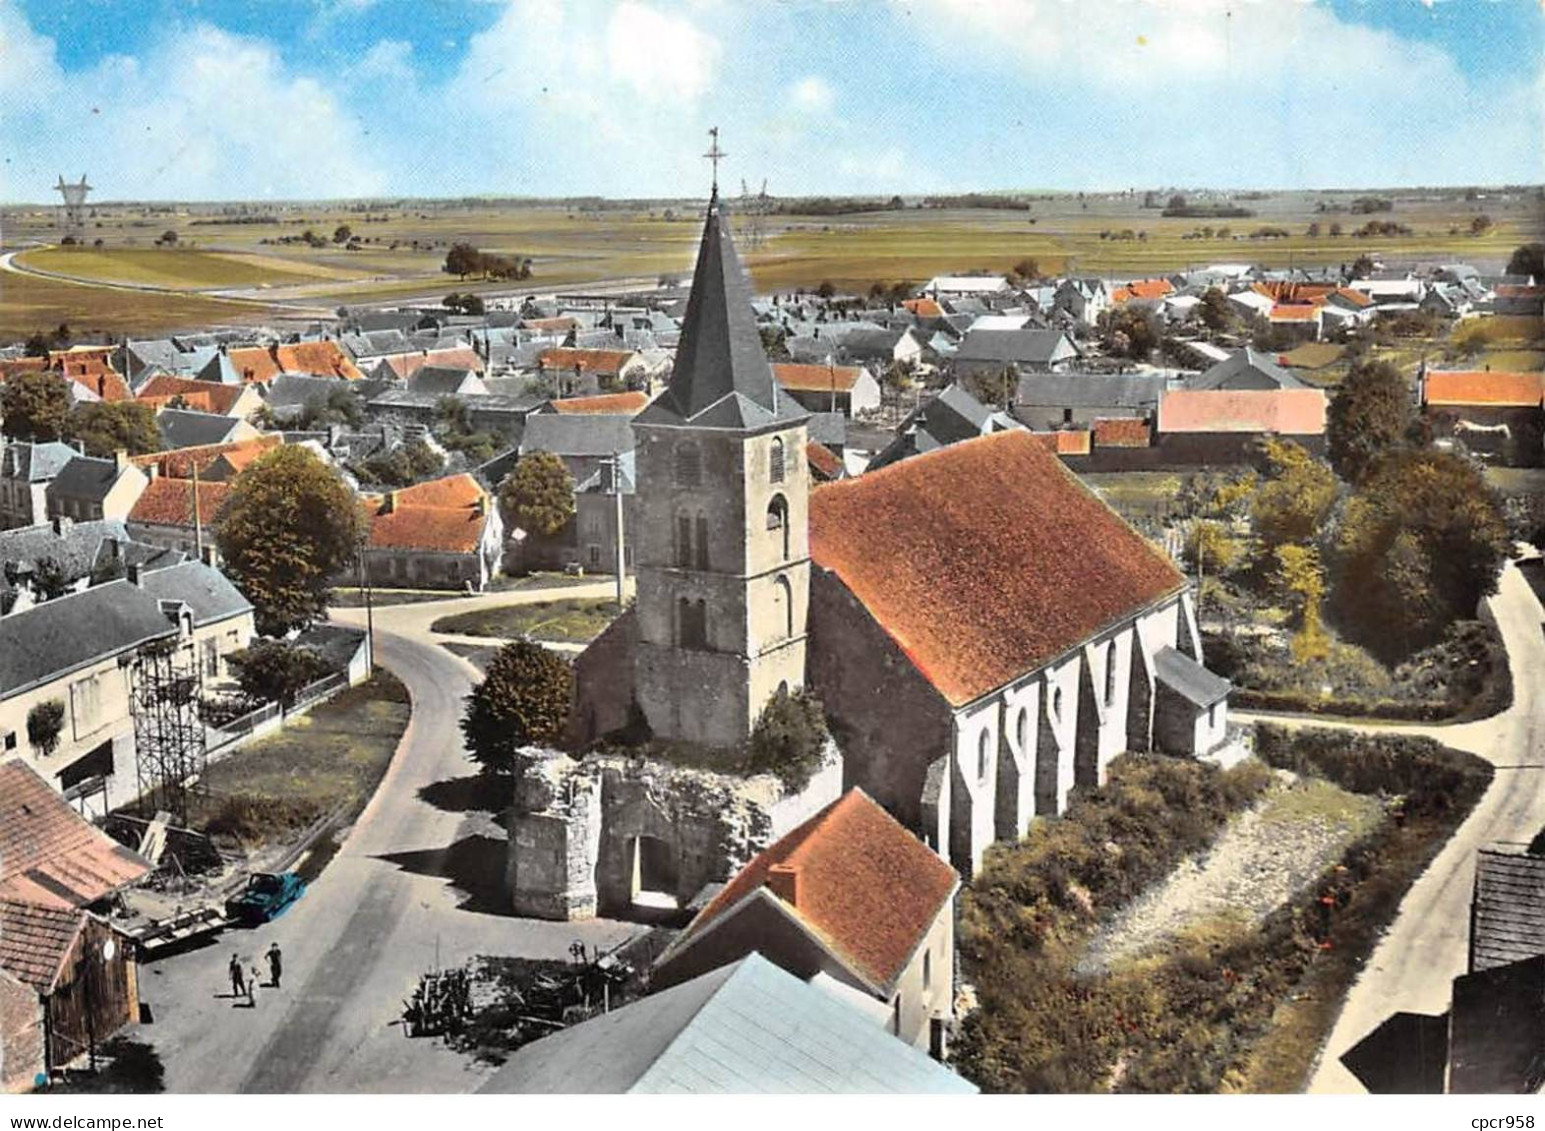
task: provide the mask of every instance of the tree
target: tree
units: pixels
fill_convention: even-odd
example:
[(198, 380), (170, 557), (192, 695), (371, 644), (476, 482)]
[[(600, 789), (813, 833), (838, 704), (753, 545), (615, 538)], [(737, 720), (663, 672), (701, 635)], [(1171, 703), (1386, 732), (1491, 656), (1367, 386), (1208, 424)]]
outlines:
[(1337, 472), (1349, 483), (1359, 483), (1383, 454), (1406, 443), (1414, 418), (1411, 395), (1405, 379), (1397, 368), (1388, 362), (1366, 361), (1353, 366), (1329, 403), (1326, 430), (1329, 460)]
[(26, 718), (28, 741), (34, 750), (44, 758), (50, 757), (58, 747), (65, 720), (65, 704), (60, 700), (52, 699), (35, 704), (29, 711)]
[(329, 673), (327, 665), (315, 651), (283, 640), (257, 640), (246, 649), (230, 654), (229, 659), (242, 691), (251, 697), (280, 704), (286, 712), (292, 707), (300, 691)]
[(1312, 546), (1285, 544), (1276, 547), (1273, 553), (1274, 572), (1272, 580), (1275, 589), (1287, 602), (1298, 626), (1298, 632), (1292, 643), (1294, 660), (1301, 663), (1324, 657), (1329, 648), (1321, 617), (1321, 606), (1325, 592), (1325, 578), (1318, 551)]
[(552, 453), (538, 451), (522, 457), (516, 467), (505, 479), (499, 490), (500, 504), (513, 523), (530, 534), (547, 537), (557, 534), (574, 515), (574, 482), (561, 458)]
[(335, 244), (342, 244), (346, 243), (351, 239), (353, 234), (351, 227), (347, 224), (341, 224), (335, 230), (332, 239)]
[(1103, 324), (1102, 340), (1109, 353), (1146, 362), (1162, 335), (1153, 311), (1127, 305), (1102, 314)]
[(1506, 266), (1506, 273), (1510, 275), (1531, 276), (1537, 281), (1545, 281), (1545, 243), (1528, 243), (1520, 246), (1514, 250)]
[(749, 741), (747, 766), (754, 773), (772, 773), (779, 777), (787, 792), (794, 793), (803, 790), (813, 775), (823, 764), (828, 737), (822, 704), (807, 692), (802, 690), (793, 694), (781, 687), (764, 709), (755, 726)]
[(452, 433), (469, 434), (472, 430), (471, 410), (464, 400), (454, 395), (446, 395), (437, 399), (433, 411), (436, 422), (443, 428)]
[(156, 240), (156, 244), (170, 247), (174, 246), (178, 243), (179, 239), (178, 233), (174, 230), (168, 229)]
[(1342, 236), (1343, 232), (1343, 226), (1338, 222), (1331, 222), (1329, 229), (1329, 235), (1334, 238), (1338, 238)]
[(480, 272), (483, 267), (483, 256), (471, 243), (457, 242), (448, 251), (443, 269), (447, 273), (454, 274), (463, 279), (472, 274)]
[(786, 333), (782, 327), (764, 325), (759, 328), (759, 332), (764, 350), (771, 362), (785, 362), (791, 359), (786, 343)]
[(353, 494), (341, 477), (303, 446), (283, 445), (273, 450), (236, 477), (216, 525), (216, 541), (227, 572), (255, 607), (257, 626), (265, 635), (281, 635), (292, 628), (305, 627), (324, 613), (334, 578), (351, 566), (366, 532), (365, 520)]
[(965, 380), (967, 391), (984, 404), (1008, 410), (1018, 387), (1018, 371), (1011, 363), (996, 369), (970, 373)]
[(1352, 264), (1351, 273), (1352, 278), (1358, 279), (1370, 277), (1375, 269), (1375, 263), (1371, 256), (1365, 253), (1358, 256)]
[(1167, 206), (1167, 210), (1174, 211), (1182, 211), (1188, 208), (1188, 203), (1187, 198), (1182, 194), (1177, 194), (1170, 196)]
[(67, 423), (68, 436), (82, 444), (88, 456), (111, 457), (116, 451), (125, 450), (132, 455), (141, 455), (161, 450), (162, 445), (153, 410), (149, 405), (135, 401), (83, 403), (73, 410)]
[(1040, 268), (1037, 260), (1033, 258), (1025, 258), (1016, 263), (1010, 271), (1011, 276), (1023, 281), (1032, 281), (1040, 277)]
[(1482, 214), (1474, 217), (1470, 223), (1469, 229), (1472, 236), (1481, 236), (1490, 229), (1493, 225), (1492, 219), (1488, 215)]
[(58, 440), (67, 433), (71, 404), (68, 380), (54, 373), (42, 371), (25, 371), (10, 377), (0, 389), (0, 425), (5, 435), (17, 440), (42, 442)]
[(1321, 224), (1317, 221), (1313, 221), (1308, 226), (1306, 235), (1311, 238), (1318, 238), (1321, 233)]
[(36, 331), (26, 339), (24, 346), (24, 355), (28, 357), (35, 357), (48, 358), (52, 345), (46, 334)]
[(1267, 468), (1264, 481), (1255, 495), (1252, 511), (1254, 530), (1269, 549), (1288, 543), (1308, 544), (1316, 540), (1337, 499), (1337, 483), (1330, 468), (1297, 443), (1269, 438), (1265, 443), (1264, 452)]
[(554, 744), (564, 732), (573, 692), (573, 669), (564, 657), (524, 638), (502, 646), (489, 663), (484, 678), (468, 696), (460, 726), (472, 759), (487, 773), (513, 775), (522, 769), (520, 749), (525, 746)]
[(1204, 325), (1210, 330), (1216, 332), (1224, 331), (1233, 323), (1235, 316), (1228, 303), (1226, 294), (1218, 287), (1210, 287), (1204, 292), (1199, 305), (1199, 315)]
[(817, 296), (823, 299), (830, 299), (835, 295), (836, 289), (833, 283), (829, 280), (823, 280), (816, 289)]
[(1389, 663), (1437, 641), (1452, 621), (1474, 616), (1479, 599), (1496, 590), (1497, 575), (1510, 543), (1502, 503), (1475, 465), (1452, 453), (1424, 449), (1393, 452), (1382, 459), (1349, 502), (1339, 531), (1333, 602), (1341, 620), (1359, 641)]
[(1242, 548), (1237, 540), (1230, 538), (1223, 523), (1215, 520), (1203, 519), (1192, 524), (1186, 542), (1186, 552), (1188, 559), (1198, 567), (1200, 572), (1213, 577), (1231, 572), (1239, 562), (1242, 554)]
[(46, 556), (39, 559), (34, 563), (29, 585), (35, 599), (40, 602), (55, 600), (65, 595), (69, 590), (70, 581), (62, 563), (52, 556)]

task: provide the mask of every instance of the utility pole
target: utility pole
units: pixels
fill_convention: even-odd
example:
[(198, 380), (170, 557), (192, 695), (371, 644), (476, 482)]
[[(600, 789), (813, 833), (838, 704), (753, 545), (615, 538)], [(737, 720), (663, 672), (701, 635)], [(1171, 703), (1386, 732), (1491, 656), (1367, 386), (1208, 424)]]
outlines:
[(619, 613), (624, 609), (624, 590), (626, 561), (624, 539), (624, 504), (621, 477), (621, 453), (609, 457), (608, 464), (611, 474), (611, 487), (615, 502), (615, 558), (616, 580), (616, 600)]
[(195, 537), (196, 559), (201, 562), (203, 561), (203, 538), (199, 492), (198, 462), (196, 458), (192, 462), (192, 470), (193, 474), (192, 483), (192, 507), (195, 526)]

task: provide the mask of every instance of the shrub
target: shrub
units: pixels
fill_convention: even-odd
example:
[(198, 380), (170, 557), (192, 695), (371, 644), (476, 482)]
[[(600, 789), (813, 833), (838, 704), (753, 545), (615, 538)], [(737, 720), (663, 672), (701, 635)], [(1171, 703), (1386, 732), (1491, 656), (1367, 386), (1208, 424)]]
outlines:
[(485, 678), (467, 698), (461, 725), (472, 759), (487, 773), (516, 774), (520, 768), (520, 749), (525, 746), (557, 743), (564, 732), (573, 691), (573, 671), (567, 659), (529, 640), (518, 640), (502, 646), (488, 665)]
[(322, 807), (314, 800), (298, 797), (280, 798), (248, 793), (238, 793), (220, 799), (207, 820), (203, 822), (203, 830), (207, 835), (228, 837), (244, 845), (264, 843), (274, 838), (275, 834), (306, 829), (322, 815)]
[(790, 793), (802, 790), (822, 764), (828, 739), (828, 732), (820, 702), (803, 690), (792, 694), (781, 688), (764, 710), (754, 729), (749, 742), (747, 765), (750, 772), (776, 774)]
[(26, 720), (28, 741), (30, 746), (44, 758), (51, 756), (57, 748), (62, 734), (65, 715), (65, 704), (59, 700), (47, 700), (36, 704), (29, 710)]
[(229, 660), (243, 693), (253, 699), (278, 703), (287, 711), (302, 690), (329, 673), (328, 666), (315, 651), (281, 640), (258, 640), (246, 649), (231, 654)]

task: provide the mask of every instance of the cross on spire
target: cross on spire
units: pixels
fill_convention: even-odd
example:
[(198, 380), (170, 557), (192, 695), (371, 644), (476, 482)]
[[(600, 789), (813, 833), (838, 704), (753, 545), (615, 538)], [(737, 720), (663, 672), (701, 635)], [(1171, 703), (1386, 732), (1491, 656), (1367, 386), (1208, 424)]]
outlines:
[(717, 171), (719, 162), (728, 155), (720, 149), (718, 142), (719, 129), (716, 125), (708, 130), (711, 140), (710, 149), (702, 156), (711, 161), (713, 173), (712, 188), (712, 195), (716, 200), (718, 191)]

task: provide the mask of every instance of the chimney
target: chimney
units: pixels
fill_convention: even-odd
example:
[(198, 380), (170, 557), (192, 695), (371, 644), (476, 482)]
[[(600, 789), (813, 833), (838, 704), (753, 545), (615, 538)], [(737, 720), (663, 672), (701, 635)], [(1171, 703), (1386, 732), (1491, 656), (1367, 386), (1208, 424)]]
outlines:
[(477, 499), (474, 505), (475, 514), (479, 517), (485, 516), (487, 512), (486, 498), (480, 495)]
[(778, 863), (770, 866), (767, 876), (767, 886), (779, 899), (795, 908), (799, 908), (800, 882), (801, 870), (799, 866), (785, 863)]
[(52, 520), (52, 526), (54, 534), (58, 536), (62, 536), (70, 532), (73, 526), (73, 519), (64, 515), (57, 515)]
[(129, 455), (127, 449), (117, 449), (114, 453), (114, 469), (116, 474), (122, 474), (130, 465)]
[(384, 499), (381, 513), (386, 514), (390, 514), (394, 512), (396, 508), (398, 491), (392, 490), (386, 493)]
[(141, 585), (141, 579), (142, 571), (140, 563), (129, 563), (126, 567), (126, 579), (133, 585), (137, 587)]
[(217, 551), (215, 546), (210, 544), (206, 544), (201, 547), (199, 556), (201, 561), (207, 566), (214, 567), (217, 565)]

